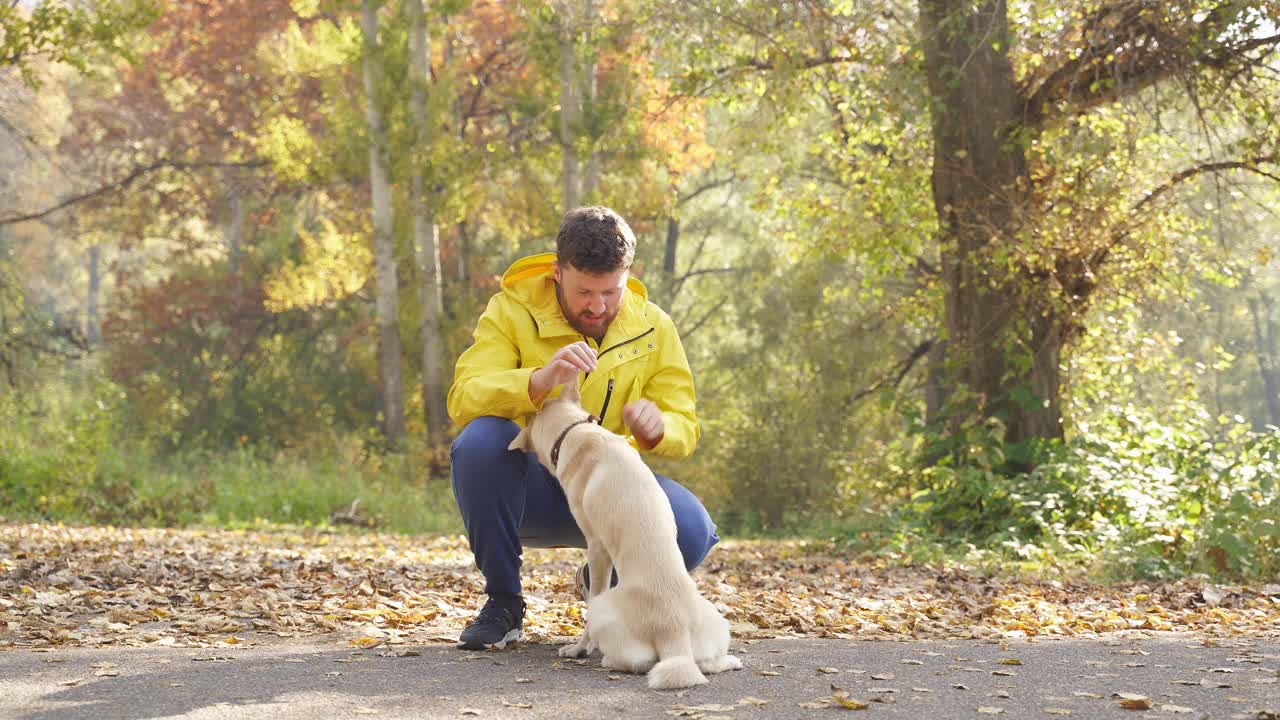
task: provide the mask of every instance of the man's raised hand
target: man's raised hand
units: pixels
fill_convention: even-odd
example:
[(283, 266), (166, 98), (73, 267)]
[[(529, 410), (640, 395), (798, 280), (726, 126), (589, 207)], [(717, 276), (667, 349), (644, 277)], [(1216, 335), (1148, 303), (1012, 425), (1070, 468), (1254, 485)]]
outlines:
[(622, 416), (624, 423), (636, 438), (641, 447), (647, 450), (655, 446), (662, 440), (665, 430), (665, 421), (661, 411), (655, 403), (646, 399), (640, 399), (627, 404), (623, 407)]
[(597, 366), (596, 352), (584, 340), (564, 346), (558, 350), (545, 365), (532, 373), (529, 382), (529, 395), (534, 404), (539, 405), (555, 386), (575, 381), (579, 373), (587, 373), (595, 370)]

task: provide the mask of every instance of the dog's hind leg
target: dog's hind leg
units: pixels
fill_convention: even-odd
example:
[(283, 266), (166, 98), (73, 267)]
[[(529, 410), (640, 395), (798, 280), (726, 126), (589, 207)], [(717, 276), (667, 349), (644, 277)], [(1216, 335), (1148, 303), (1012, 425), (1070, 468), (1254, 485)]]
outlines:
[(655, 639), (655, 644), (660, 660), (648, 673), (648, 686), (652, 689), (668, 689), (689, 687), (708, 683), (694, 658), (691, 639), (687, 628), (678, 625), (670, 628)]

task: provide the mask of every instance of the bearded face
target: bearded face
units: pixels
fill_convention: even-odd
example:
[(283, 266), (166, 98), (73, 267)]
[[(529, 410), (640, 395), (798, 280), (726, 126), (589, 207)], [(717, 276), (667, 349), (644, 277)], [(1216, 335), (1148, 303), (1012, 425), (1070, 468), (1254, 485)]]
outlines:
[(597, 274), (580, 271), (570, 265), (556, 262), (555, 279), (559, 285), (559, 301), (565, 317), (572, 327), (585, 336), (598, 339), (603, 337), (612, 321), (618, 314), (629, 275), (629, 270), (625, 269), (607, 273)]

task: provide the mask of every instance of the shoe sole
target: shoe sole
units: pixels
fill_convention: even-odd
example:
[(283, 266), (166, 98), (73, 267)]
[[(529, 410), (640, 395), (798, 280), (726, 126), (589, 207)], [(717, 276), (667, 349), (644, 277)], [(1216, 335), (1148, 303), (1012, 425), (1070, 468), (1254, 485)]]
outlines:
[(521, 629), (514, 629), (506, 634), (500, 641), (489, 644), (473, 644), (460, 642), (455, 646), (459, 649), (470, 650), (478, 650), (493, 649), (500, 650), (504, 649), (510, 644), (517, 643), (523, 640), (523, 634)]

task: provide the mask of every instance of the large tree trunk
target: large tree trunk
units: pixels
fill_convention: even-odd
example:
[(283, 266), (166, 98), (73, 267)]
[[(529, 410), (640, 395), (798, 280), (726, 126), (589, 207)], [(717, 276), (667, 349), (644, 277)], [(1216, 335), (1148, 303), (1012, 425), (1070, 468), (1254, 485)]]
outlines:
[(580, 64), (578, 45), (580, 37), (588, 34), (596, 19), (595, 0), (561, 0), (557, 4), (561, 109), (559, 126), (562, 151), (562, 189), (565, 212), (581, 205), (584, 199), (590, 195), (599, 179), (600, 171), (600, 158), (596, 152), (588, 150), (584, 159), (579, 137), (582, 133), (585, 114), (590, 112), (596, 96), (596, 65), (593, 52), (588, 52), (589, 59)]
[(1060, 355), (1064, 333), (1056, 314), (1035, 295), (1036, 288), (1009, 271), (999, 252), (1017, 242), (1019, 218), (1028, 201), (1030, 185), (1024, 151), (1011, 137), (1020, 124), (1021, 98), (1006, 51), (1010, 42), (1004, 1), (996, 0), (959, 4), (942, 0), (921, 0), (920, 7), (929, 89), (933, 97), (932, 118), (934, 145), (932, 188), (942, 236), (949, 385), (968, 388), (982, 417), (1001, 417), (1007, 425), (1006, 441), (1015, 443), (1034, 438), (1061, 438), (1062, 432), (1058, 400)]
[(429, 37), (426, 29), (425, 10), (422, 0), (408, 0), (411, 101), (411, 114), (415, 129), (417, 151), (412, 173), (410, 202), (413, 212), (413, 226), (418, 266), (421, 276), (420, 297), (423, 308), (421, 335), (423, 359), (423, 405), (429, 436), (434, 444), (443, 444), (447, 436), (448, 420), (444, 380), (444, 345), (441, 332), (441, 319), (443, 315), (442, 272), (439, 248), (439, 231), (433, 212), (438, 194), (428, 188), (423, 155), (431, 147), (432, 135), (427, 109), (427, 94), (431, 82)]
[(377, 3), (373, 0), (363, 0), (361, 20), (364, 56), (364, 82), (367, 98), (367, 118), (370, 154), (370, 175), (373, 210), (375, 270), (377, 287), (376, 307), (385, 437), (393, 450), (401, 450), (406, 431), (404, 411), (401, 348), (399, 330), (398, 283), (394, 244), (390, 181), (387, 157), (387, 134), (379, 102), (381, 81), (378, 35)]
[(1266, 404), (1272, 425), (1280, 426), (1280, 378), (1274, 363), (1275, 353), (1275, 340), (1272, 331), (1272, 301), (1264, 295), (1260, 299), (1250, 298), (1248, 302), (1254, 326), (1257, 360), (1266, 398)]

